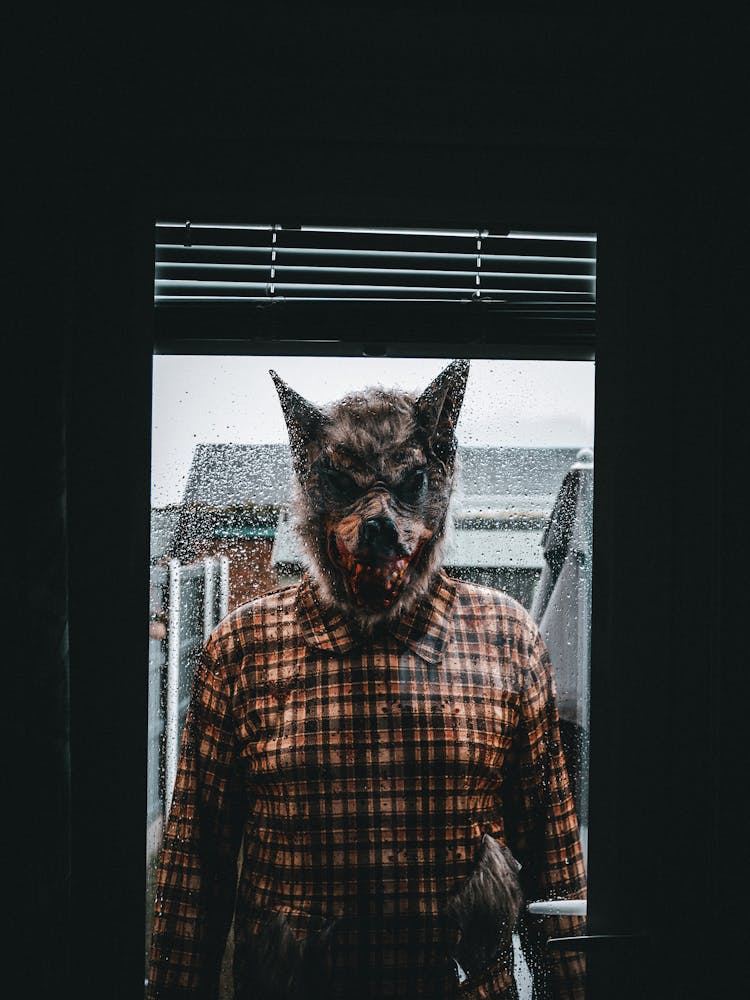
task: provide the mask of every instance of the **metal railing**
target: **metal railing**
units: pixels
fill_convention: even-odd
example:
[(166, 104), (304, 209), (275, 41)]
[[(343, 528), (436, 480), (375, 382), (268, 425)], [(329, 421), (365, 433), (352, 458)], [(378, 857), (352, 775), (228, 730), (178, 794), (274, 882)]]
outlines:
[(174, 558), (165, 566), (154, 566), (151, 571), (151, 618), (166, 624), (166, 638), (151, 638), (149, 672), (149, 749), (147, 854), (150, 858), (158, 849), (164, 821), (169, 811), (176, 777), (181, 735), (186, 719), (193, 673), (201, 647), (215, 626), (228, 612), (229, 561), (227, 557), (207, 557), (196, 563), (184, 565)]

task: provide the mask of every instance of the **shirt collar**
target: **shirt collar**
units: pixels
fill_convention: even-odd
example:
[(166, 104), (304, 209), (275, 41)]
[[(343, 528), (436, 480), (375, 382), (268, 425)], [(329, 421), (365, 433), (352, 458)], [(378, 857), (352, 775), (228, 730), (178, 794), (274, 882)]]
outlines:
[[(456, 582), (440, 570), (434, 579), (428, 591), (409, 612), (403, 613), (388, 629), (389, 634), (424, 660), (435, 664), (440, 662), (449, 637), (456, 594)], [(305, 575), (299, 585), (296, 600), (297, 617), (304, 639), (309, 646), (328, 653), (343, 654), (362, 646), (365, 639), (352, 622), (343, 616), (339, 610), (323, 602), (319, 587), (311, 577)]]

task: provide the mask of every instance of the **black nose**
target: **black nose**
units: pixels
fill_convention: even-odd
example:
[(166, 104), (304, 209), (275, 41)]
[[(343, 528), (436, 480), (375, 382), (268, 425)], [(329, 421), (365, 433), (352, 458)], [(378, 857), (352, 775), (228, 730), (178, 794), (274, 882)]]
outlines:
[(360, 535), (362, 544), (380, 553), (389, 554), (395, 551), (398, 546), (398, 532), (395, 522), (389, 517), (369, 518), (363, 522)]

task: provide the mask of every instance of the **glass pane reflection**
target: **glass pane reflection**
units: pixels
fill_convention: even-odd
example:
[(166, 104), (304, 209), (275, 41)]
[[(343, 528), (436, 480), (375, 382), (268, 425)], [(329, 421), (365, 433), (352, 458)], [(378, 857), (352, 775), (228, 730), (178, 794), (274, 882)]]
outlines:
[[(267, 372), (276, 367), (307, 397), (322, 405), (351, 390), (378, 383), (419, 390), (447, 364), (436, 359), (199, 358), (161, 356), (155, 360), (153, 505), (149, 666), (149, 761), (147, 819), (147, 952), (151, 935), (156, 865), (176, 772), (178, 747), (186, 716), (193, 673), (203, 642), (226, 613), (273, 589), (296, 584), (303, 574), (304, 556), (290, 517), (293, 475), (281, 412)], [(588, 835), (588, 710), (593, 478), (593, 364), (580, 362), (518, 362), (474, 361), (458, 428), (460, 472), (451, 517), (453, 530), (445, 552), (444, 567), (453, 578), (503, 591), (525, 607), (539, 627), (552, 662), (560, 721), (560, 737), (572, 788), (585, 859)], [(531, 971), (541, 958), (514, 935), (514, 972), (520, 997), (531, 997)], [(539, 925), (547, 935), (564, 936), (567, 918), (540, 911), (527, 899), (526, 925)], [(231, 954), (234, 939), (230, 931), (222, 981), (223, 994), (231, 995)]]

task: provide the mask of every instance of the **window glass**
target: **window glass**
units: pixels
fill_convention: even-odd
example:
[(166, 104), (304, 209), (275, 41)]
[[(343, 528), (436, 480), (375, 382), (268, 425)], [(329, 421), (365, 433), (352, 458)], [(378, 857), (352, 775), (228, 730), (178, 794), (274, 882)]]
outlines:
[[(158, 355), (154, 359), (149, 655), (149, 756), (147, 816), (147, 953), (151, 937), (157, 860), (175, 780), (179, 745), (188, 705), (193, 672), (202, 644), (226, 613), (274, 589), (298, 583), (304, 570), (304, 556), (289, 514), (293, 480), (286, 425), (269, 369), (277, 371), (287, 384), (316, 406), (325, 406), (351, 392), (375, 385), (421, 393), (451, 359), (196, 356)], [(593, 474), (594, 363), (590, 362), (473, 360), (458, 424), (458, 474), (449, 520), (451, 529), (442, 562), (451, 577), (504, 592), (524, 607), (540, 630), (551, 658), (561, 735), (585, 858), (588, 833), (587, 752)], [(520, 997), (531, 997), (529, 972), (516, 935), (515, 966)], [(222, 990), (230, 989), (227, 957)]]

